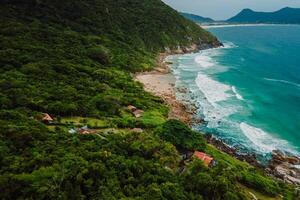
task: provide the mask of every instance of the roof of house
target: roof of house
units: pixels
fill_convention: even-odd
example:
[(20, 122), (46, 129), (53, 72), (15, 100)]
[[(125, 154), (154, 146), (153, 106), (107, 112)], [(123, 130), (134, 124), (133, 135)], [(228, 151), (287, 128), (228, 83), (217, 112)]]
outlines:
[(143, 110), (135, 110), (133, 113), (133, 115), (137, 118), (141, 117), (144, 112)]
[(95, 129), (91, 129), (87, 127), (89, 126), (86, 125), (78, 129), (78, 133), (81, 134), (93, 134), (97, 133), (97, 130)]
[(84, 134), (82, 135), (89, 134), (93, 134), (97, 133), (97, 130), (91, 129), (86, 130), (84, 129), (80, 129), (79, 132), (79, 134)]
[(132, 105), (128, 105), (127, 108), (128, 110), (133, 111), (137, 110), (137, 108), (136, 107)]
[(134, 128), (130, 130), (133, 132), (140, 133), (144, 132), (143, 131), (143, 129), (139, 128)]
[(47, 113), (43, 113), (43, 117), (42, 120), (45, 121), (53, 121), (53, 118)]
[(196, 151), (195, 151), (193, 155), (197, 158), (201, 160), (205, 163), (206, 167), (207, 165), (208, 167), (213, 160), (213, 158), (206, 154), (202, 152)]

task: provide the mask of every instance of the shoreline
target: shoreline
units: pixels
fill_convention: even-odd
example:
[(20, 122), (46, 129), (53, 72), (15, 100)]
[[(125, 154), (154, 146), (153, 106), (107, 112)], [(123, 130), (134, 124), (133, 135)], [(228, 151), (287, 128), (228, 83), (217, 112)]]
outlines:
[(246, 24), (248, 23), (245, 23), (241, 24), (210, 24), (212, 25), (206, 24), (199, 24), (200, 27), (204, 29), (215, 28), (237, 27), (245, 27), (262, 26), (300, 26), (300, 24), (274, 24), (268, 23), (270, 24), (266, 23), (252, 23)]
[(168, 105), (169, 109), (168, 119), (176, 119), (181, 121), (191, 126), (194, 121), (193, 118), (194, 118), (193, 113), (187, 111), (194, 109), (192, 105), (188, 108), (184, 103), (176, 99), (176, 89), (175, 85), (176, 79), (174, 75), (172, 74), (167, 62), (166, 61), (167, 56), (175, 54), (163, 53), (158, 56), (157, 61), (156, 67), (152, 71), (146, 72), (141, 72), (134, 75), (134, 80), (139, 82), (143, 84), (145, 90), (150, 93), (163, 99), (164, 102)]
[[(175, 86), (176, 80), (175, 76), (171, 72), (169, 64), (166, 60), (167, 56), (174, 55), (197, 52), (203, 49), (193, 47), (191, 51), (172, 52), (162, 53), (158, 56), (156, 66), (153, 70), (146, 72), (142, 72), (134, 74), (134, 80), (143, 84), (145, 90), (162, 99), (170, 109), (169, 112), (168, 119), (176, 119), (186, 123), (190, 128), (195, 123), (203, 123), (204, 119), (195, 118), (195, 114), (196, 106), (191, 104), (188, 105), (176, 98), (176, 92), (186, 93)], [(293, 156), (289, 156), (279, 151), (274, 151), (272, 154), (272, 158), (267, 165), (261, 164), (257, 159), (256, 155), (252, 153), (240, 154), (237, 149), (229, 146), (220, 139), (215, 137), (208, 133), (205, 133), (204, 136), (207, 142), (222, 152), (224, 152), (239, 160), (244, 161), (253, 166), (261, 169), (271, 176), (292, 184), (300, 185), (300, 179), (296, 177), (300, 174), (300, 169), (298, 170), (293, 167), (295, 164), (300, 166), (300, 158)], [(208, 49), (210, 48), (203, 48)]]
[[(169, 64), (166, 60), (167, 57), (171, 55), (179, 55), (177, 54), (173, 54), (163, 53), (158, 56), (157, 61), (156, 67), (152, 71), (136, 73), (134, 76), (134, 80), (139, 82), (143, 84), (145, 90), (150, 93), (161, 98), (169, 108), (169, 112), (168, 119), (176, 119), (181, 121), (188, 125), (191, 129), (194, 123), (205, 123), (204, 119), (195, 118), (195, 114), (196, 106), (191, 104), (187, 105), (181, 101), (176, 98), (176, 91), (183, 93), (187, 91), (182, 91), (175, 86), (176, 77), (171, 73)], [(262, 164), (261, 165), (254, 154), (239, 154), (235, 148), (231, 147), (225, 143), (220, 139), (213, 136), (209, 133), (204, 133), (204, 137), (208, 143), (212, 145), (219, 150), (228, 154), (240, 160), (248, 163), (253, 166), (260, 168), (265, 168)]]

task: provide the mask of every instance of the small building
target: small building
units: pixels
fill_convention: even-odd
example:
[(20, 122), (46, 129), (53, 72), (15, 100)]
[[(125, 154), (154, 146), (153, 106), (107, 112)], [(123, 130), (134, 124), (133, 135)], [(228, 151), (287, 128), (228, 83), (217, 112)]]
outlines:
[(78, 130), (78, 133), (81, 134), (85, 135), (88, 134), (93, 134), (97, 133), (97, 130), (93, 129), (90, 129), (86, 126), (84, 126)]
[(88, 130), (79, 130), (79, 134), (87, 135), (88, 134), (93, 134), (97, 133), (97, 130), (94, 130), (90, 129)]
[(137, 118), (143, 117), (142, 116), (144, 112), (143, 110), (135, 110), (133, 113), (133, 115)]
[(134, 128), (130, 130), (133, 132), (138, 133), (142, 133), (143, 131), (143, 129), (139, 128)]
[(137, 108), (136, 107), (132, 105), (128, 105), (127, 108), (129, 111), (133, 112), (137, 110)]
[(46, 124), (50, 124), (53, 123), (54, 120), (53, 119), (48, 113), (43, 113), (42, 122)]
[(210, 156), (202, 152), (196, 151), (195, 151), (193, 155), (196, 158), (202, 160), (207, 167), (210, 167), (215, 166), (216, 163), (214, 159)]

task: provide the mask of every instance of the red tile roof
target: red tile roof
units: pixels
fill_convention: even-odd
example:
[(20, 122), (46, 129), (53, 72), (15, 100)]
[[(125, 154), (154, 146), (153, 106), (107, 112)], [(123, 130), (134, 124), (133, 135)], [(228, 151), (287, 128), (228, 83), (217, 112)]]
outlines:
[(213, 160), (213, 158), (206, 154), (202, 152), (196, 151), (195, 151), (193, 155), (197, 158), (201, 160), (205, 163), (206, 167), (207, 165), (208, 167)]
[(43, 117), (42, 120), (45, 121), (53, 121), (53, 118), (47, 113), (43, 113)]
[(134, 111), (138, 109), (136, 107), (132, 105), (128, 105), (127, 108), (129, 110), (133, 112)]
[(89, 134), (93, 134), (97, 133), (97, 130), (89, 129), (88, 130), (80, 129), (79, 132), (79, 134), (83, 134), (84, 135)]

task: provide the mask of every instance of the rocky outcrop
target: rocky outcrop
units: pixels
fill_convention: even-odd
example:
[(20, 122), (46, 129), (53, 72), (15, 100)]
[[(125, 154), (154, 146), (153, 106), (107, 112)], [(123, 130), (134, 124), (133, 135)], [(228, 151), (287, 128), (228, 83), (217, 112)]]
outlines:
[(177, 46), (177, 48), (173, 49), (171, 49), (167, 47), (165, 49), (165, 54), (172, 55), (176, 54), (180, 54), (195, 53), (201, 50), (202, 50), (208, 49), (215, 48), (223, 46), (223, 44), (219, 41), (216, 39), (214, 42), (210, 43), (204, 43), (200, 42), (199, 44), (193, 44), (189, 46)]
[(216, 138), (211, 135), (205, 135), (207, 142), (213, 145), (219, 149), (219, 150), (224, 152), (242, 161), (247, 162), (253, 166), (258, 167), (264, 169), (268, 174), (284, 181), (288, 183), (296, 185), (300, 185), (300, 158), (295, 156), (289, 156), (278, 150), (272, 151), (272, 158), (267, 166), (262, 165), (256, 158), (255, 154), (241, 154), (238, 150), (234, 148), (229, 146), (222, 141)]
[(239, 152), (238, 151), (237, 149), (229, 146), (221, 140), (216, 138), (209, 134), (206, 134), (205, 137), (208, 143), (212, 144), (213, 145), (218, 149), (221, 151), (226, 153), (238, 159), (239, 160), (247, 162), (253, 166), (255, 166), (259, 168), (263, 168), (263, 165), (259, 162), (258, 161), (255, 155), (256, 154), (243, 154)]
[(272, 152), (272, 158), (266, 170), (269, 173), (275, 176), (276, 177), (281, 179), (288, 183), (300, 185), (300, 167), (299, 169), (300, 163), (300, 158), (295, 156), (289, 156), (278, 150), (276, 150)]

